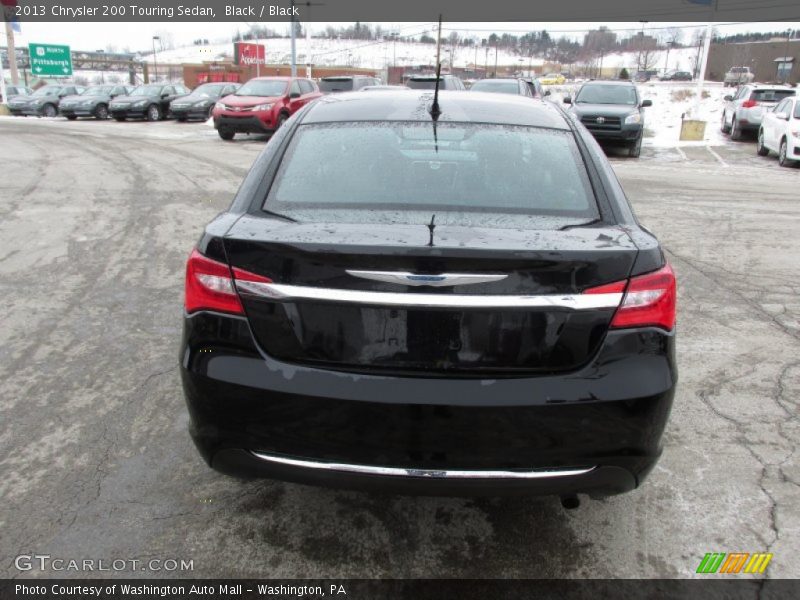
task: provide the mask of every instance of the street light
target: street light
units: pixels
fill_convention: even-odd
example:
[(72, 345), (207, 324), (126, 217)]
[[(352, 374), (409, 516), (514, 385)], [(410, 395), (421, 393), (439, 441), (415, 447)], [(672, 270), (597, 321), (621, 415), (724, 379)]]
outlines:
[(155, 82), (157, 79), (157, 60), (156, 47), (155, 43), (157, 39), (160, 44), (160, 36), (152, 36), (153, 52), (153, 64), (154, 68), (153, 79)]

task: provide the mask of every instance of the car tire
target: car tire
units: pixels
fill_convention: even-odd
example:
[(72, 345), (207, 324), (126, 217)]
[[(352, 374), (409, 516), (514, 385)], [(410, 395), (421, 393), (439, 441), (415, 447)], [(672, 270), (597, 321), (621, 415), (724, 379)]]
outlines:
[(98, 104), (94, 111), (94, 115), (96, 119), (101, 120), (106, 120), (109, 118), (109, 114), (108, 107), (104, 104)]
[(763, 133), (763, 129), (759, 129), (757, 141), (757, 145), (756, 149), (758, 155), (763, 157), (768, 156), (769, 150), (764, 144), (763, 139), (764, 135)]
[(48, 103), (43, 106), (42, 111), (42, 115), (46, 117), (51, 118), (56, 117), (58, 113), (56, 106), (52, 104)]
[(721, 123), (721, 127), (720, 128), (723, 133), (730, 133), (731, 129), (729, 125), (727, 123), (727, 117), (725, 112), (723, 112)]
[(154, 121), (158, 121), (162, 119), (162, 112), (160, 107), (156, 104), (152, 104), (148, 106), (145, 115), (145, 119), (152, 122)]
[(781, 140), (781, 142), (778, 157), (778, 162), (780, 166), (785, 167), (791, 167), (795, 165), (795, 161), (788, 158), (788, 146), (786, 138)]
[(730, 133), (730, 139), (734, 141), (742, 141), (742, 132), (740, 127), (738, 126), (738, 122), (735, 115), (732, 120), (731, 128)]
[(73, 121), (77, 119), (77, 116), (75, 115), (67, 115), (66, 118), (71, 121)]
[(224, 127), (217, 130), (220, 138), (226, 141), (230, 141), (234, 139), (235, 133), (234, 131), (226, 127)]
[(280, 129), (287, 120), (288, 120), (289, 116), (286, 112), (281, 112), (278, 117), (276, 124), (276, 130)]
[(628, 156), (632, 158), (638, 158), (640, 155), (642, 143), (642, 136), (640, 136), (633, 144), (629, 146), (628, 151)]

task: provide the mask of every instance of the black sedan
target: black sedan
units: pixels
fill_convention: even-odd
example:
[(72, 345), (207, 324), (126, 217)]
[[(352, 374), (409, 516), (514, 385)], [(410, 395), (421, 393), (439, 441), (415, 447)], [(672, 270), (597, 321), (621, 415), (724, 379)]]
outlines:
[(109, 119), (109, 104), (113, 98), (129, 94), (135, 88), (122, 85), (96, 85), (88, 88), (78, 95), (64, 97), (59, 104), (59, 113), (71, 121), (81, 117), (93, 117), (100, 120)]
[(639, 226), (606, 158), (579, 121), (556, 105), (522, 97), (442, 91), (438, 111), (432, 109), (432, 94), (416, 91), (330, 95), (301, 109), (270, 141), (257, 159), (228, 210), (208, 224), (187, 263), (180, 368), (194, 442), (211, 468), (239, 476), (262, 476), (299, 482), (429, 494), (559, 494), (566, 507), (575, 505), (578, 492), (607, 496), (638, 487), (657, 462), (677, 380), (675, 354), (676, 280), (655, 236)]
[(215, 104), (220, 98), (236, 92), (241, 85), (237, 83), (208, 83), (199, 86), (189, 94), (171, 103), (170, 108), (171, 114), (179, 121), (185, 121), (192, 118), (206, 120), (210, 118)]
[(190, 91), (181, 84), (145, 84), (134, 89), (129, 95), (116, 97), (109, 105), (111, 116), (118, 121), (123, 121), (129, 118), (143, 118), (149, 121), (157, 121), (168, 117), (171, 102), (177, 98), (188, 95)]
[(61, 100), (65, 97), (80, 94), (86, 89), (82, 86), (71, 84), (67, 85), (46, 85), (39, 88), (28, 96), (18, 96), (8, 101), (8, 107), (12, 115), (19, 116), (35, 116), (54, 117), (58, 115), (58, 108)]

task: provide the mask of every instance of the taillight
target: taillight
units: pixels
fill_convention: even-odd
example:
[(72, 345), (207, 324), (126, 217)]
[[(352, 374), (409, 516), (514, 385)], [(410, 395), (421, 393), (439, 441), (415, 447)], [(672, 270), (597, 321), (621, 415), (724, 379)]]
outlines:
[(622, 301), (611, 322), (610, 328), (614, 329), (652, 326), (672, 330), (675, 324), (676, 306), (676, 280), (671, 268), (668, 264), (659, 270), (632, 278), (628, 281), (621, 281), (585, 290), (584, 293), (594, 294), (624, 292)]
[[(184, 306), (187, 313), (191, 313), (203, 310), (208, 310), (236, 314), (245, 314), (235, 287), (230, 268), (226, 264), (207, 258), (194, 248), (187, 262), (186, 269)], [(235, 268), (234, 272), (237, 279), (260, 282), (272, 282), (268, 278)]]
[(747, 100), (742, 103), (742, 108), (752, 108), (758, 105), (758, 102), (754, 100)]

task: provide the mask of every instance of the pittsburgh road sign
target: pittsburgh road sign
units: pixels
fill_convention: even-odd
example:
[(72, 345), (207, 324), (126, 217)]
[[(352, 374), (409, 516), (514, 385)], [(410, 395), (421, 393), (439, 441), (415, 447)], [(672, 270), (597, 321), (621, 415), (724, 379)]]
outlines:
[(31, 71), (35, 76), (46, 77), (68, 77), (72, 75), (73, 71), (70, 47), (61, 45), (29, 43), (29, 54)]

